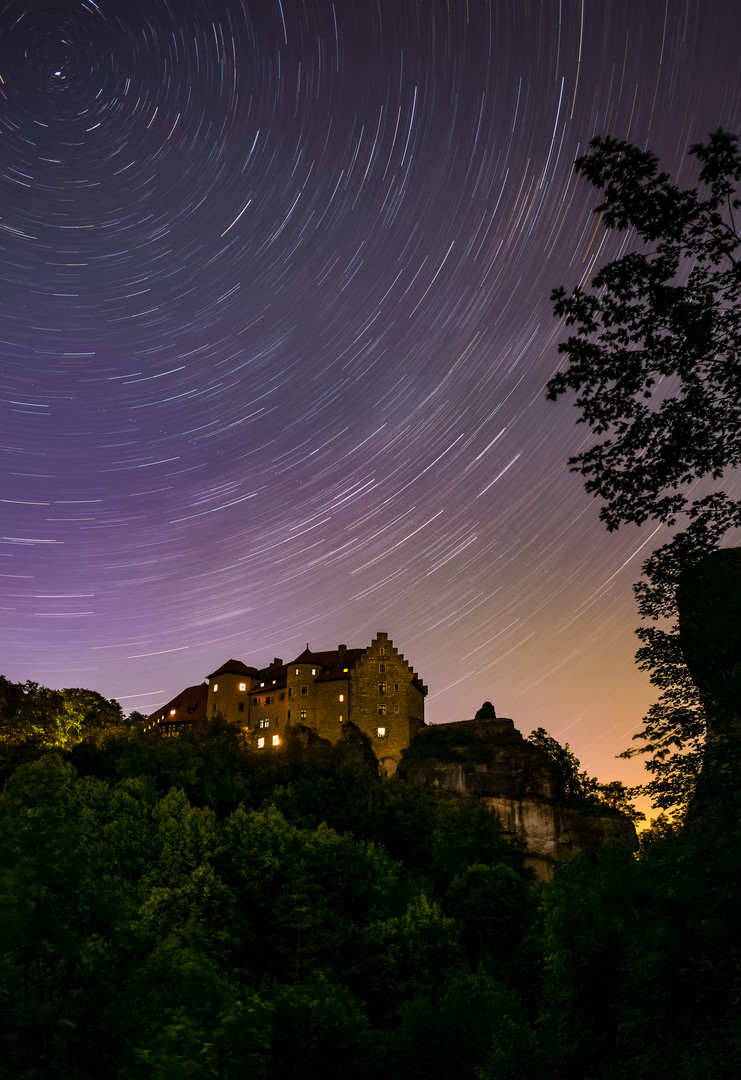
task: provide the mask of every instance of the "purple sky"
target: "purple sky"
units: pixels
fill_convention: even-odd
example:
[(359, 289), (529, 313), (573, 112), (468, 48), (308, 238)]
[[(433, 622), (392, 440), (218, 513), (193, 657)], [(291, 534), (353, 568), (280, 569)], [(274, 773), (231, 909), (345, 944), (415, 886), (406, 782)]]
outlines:
[(635, 780), (643, 770), (613, 760), (638, 728), (652, 691), (634, 664), (636, 615), (631, 586), (661, 534), (630, 528), (608, 536), (566, 460), (586, 436), (568, 403), (543, 400), (561, 331), (548, 299), (554, 285), (574, 286), (619, 249), (620, 238), (604, 239), (591, 212), (596, 194), (571, 169), (593, 135), (606, 132), (653, 148), (681, 182), (695, 181), (687, 146), (718, 126), (741, 130), (741, 8), (735, 0), (154, 0), (9, 0), (0, 15), (0, 626), (0, 669), (9, 679), (91, 688), (146, 713), (232, 656), (257, 665), (313, 647), (362, 646), (385, 629), (429, 685), (428, 721), (466, 719), (488, 698), (525, 733), (540, 725), (571, 746), (591, 773)]

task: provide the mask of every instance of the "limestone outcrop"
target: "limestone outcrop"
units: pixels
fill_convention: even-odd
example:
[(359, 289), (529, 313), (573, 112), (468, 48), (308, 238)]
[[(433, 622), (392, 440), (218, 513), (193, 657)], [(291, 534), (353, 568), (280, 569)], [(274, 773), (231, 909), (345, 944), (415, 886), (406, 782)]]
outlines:
[(528, 860), (540, 874), (547, 874), (552, 865), (574, 851), (595, 848), (609, 839), (617, 839), (637, 847), (635, 828), (630, 820), (606, 808), (558, 804), (554, 764), (540, 748), (524, 739), (510, 718), (472, 720), (427, 726), (419, 732), (403, 758), (402, 769), (409, 781), (448, 791), (475, 793), (497, 814), (506, 832), (521, 844)]

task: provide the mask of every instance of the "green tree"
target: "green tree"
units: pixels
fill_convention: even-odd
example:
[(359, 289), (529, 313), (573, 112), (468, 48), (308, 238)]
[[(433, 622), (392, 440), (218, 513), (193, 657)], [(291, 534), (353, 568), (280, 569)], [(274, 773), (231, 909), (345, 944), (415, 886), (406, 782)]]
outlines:
[(705, 718), (700, 700), (679, 668), (676, 593), (683, 569), (719, 546), (730, 530), (741, 526), (741, 503), (716, 485), (741, 463), (741, 289), (738, 185), (741, 180), (741, 158), (736, 137), (719, 129), (689, 151), (698, 160), (701, 190), (679, 188), (659, 169), (656, 155), (610, 137), (593, 139), (590, 153), (576, 161), (575, 169), (605, 195), (596, 209), (607, 229), (629, 234), (632, 249), (602, 267), (587, 289), (553, 290), (554, 312), (576, 331), (558, 346), (567, 363), (548, 383), (548, 397), (554, 400), (572, 390), (580, 417), (596, 437), (569, 464), (585, 478), (585, 490), (603, 499), (600, 516), (610, 531), (625, 523), (655, 522), (678, 531), (645, 562), (644, 579), (636, 588), (640, 614), (660, 625), (641, 627), (639, 661), (663, 695), (647, 716), (641, 738), (646, 744), (634, 752), (650, 754), (653, 778), (647, 789), (665, 806), (686, 804), (692, 792), (705, 736)]

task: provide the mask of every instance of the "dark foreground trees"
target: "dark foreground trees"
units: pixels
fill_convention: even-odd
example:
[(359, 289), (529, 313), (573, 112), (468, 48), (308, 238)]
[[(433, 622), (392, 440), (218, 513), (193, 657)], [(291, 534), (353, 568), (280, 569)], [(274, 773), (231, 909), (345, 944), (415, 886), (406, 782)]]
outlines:
[(650, 754), (650, 792), (662, 807), (683, 806), (692, 795), (705, 736), (706, 718), (703, 703), (685, 669), (676, 624), (676, 593), (683, 570), (720, 546), (725, 536), (741, 525), (741, 501), (719, 486), (741, 464), (741, 248), (738, 188), (741, 177), (741, 158), (736, 137), (720, 130), (689, 151), (698, 160), (700, 189), (682, 189), (672, 183), (653, 154), (612, 138), (595, 138), (590, 154), (577, 160), (575, 169), (605, 195), (597, 210), (606, 228), (629, 234), (629, 251), (601, 268), (587, 290), (554, 290), (554, 312), (575, 330), (559, 348), (567, 363), (548, 383), (548, 396), (553, 399), (573, 390), (580, 422), (587, 424), (596, 438), (569, 463), (585, 477), (585, 489), (604, 500), (599, 514), (609, 529), (651, 521), (676, 528), (673, 538), (650, 557), (636, 591), (642, 616), (654, 622), (638, 631), (643, 644), (637, 657), (663, 695), (646, 719), (641, 752)]
[[(615, 846), (572, 860), (547, 884), (534, 879), (481, 802), (378, 777), (354, 746), (259, 759), (227, 726), (217, 723), (178, 740), (121, 739), (61, 753), (42, 751), (10, 773), (0, 801), (0, 1072), (24, 1080), (244, 1080), (354, 1080), (538, 1080), (693, 1080), (733, 1075), (741, 1052), (738, 898), (741, 838), (736, 831), (682, 835), (661, 824), (640, 856)], [(583, 788), (583, 772), (568, 751), (563, 757), (566, 776)], [(554, 755), (562, 749), (541, 731)]]

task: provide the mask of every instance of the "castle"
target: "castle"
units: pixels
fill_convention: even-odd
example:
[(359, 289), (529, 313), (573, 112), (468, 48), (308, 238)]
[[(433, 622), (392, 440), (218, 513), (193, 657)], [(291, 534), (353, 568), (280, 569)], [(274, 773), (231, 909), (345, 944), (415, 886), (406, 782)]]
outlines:
[(343, 643), (333, 650), (314, 652), (307, 648), (290, 664), (277, 657), (265, 668), (257, 669), (232, 658), (206, 677), (208, 682), (187, 688), (149, 717), (145, 729), (169, 737), (179, 734), (182, 728), (219, 714), (254, 733), (258, 751), (268, 752), (280, 747), (289, 727), (309, 732), (333, 744), (340, 742), (351, 725), (369, 738), (383, 774), (392, 775), (417, 731), (424, 726), (424, 700), (428, 689), (385, 633), (378, 632), (369, 647), (348, 649)]

